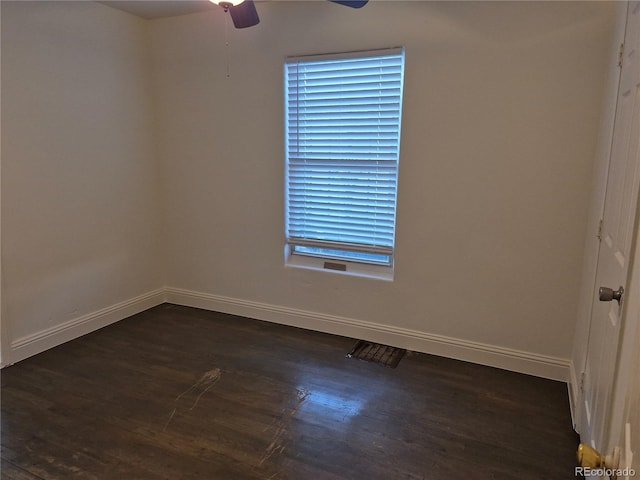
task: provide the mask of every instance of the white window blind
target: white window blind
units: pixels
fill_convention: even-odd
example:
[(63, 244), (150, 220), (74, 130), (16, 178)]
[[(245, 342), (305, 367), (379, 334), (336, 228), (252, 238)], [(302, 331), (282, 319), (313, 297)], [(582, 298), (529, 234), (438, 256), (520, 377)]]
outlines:
[(287, 183), (287, 240), (292, 253), (329, 257), (368, 263), (392, 264), (394, 245), (404, 65), (404, 50), (399, 48), (337, 56), (296, 57), (287, 59), (285, 69)]

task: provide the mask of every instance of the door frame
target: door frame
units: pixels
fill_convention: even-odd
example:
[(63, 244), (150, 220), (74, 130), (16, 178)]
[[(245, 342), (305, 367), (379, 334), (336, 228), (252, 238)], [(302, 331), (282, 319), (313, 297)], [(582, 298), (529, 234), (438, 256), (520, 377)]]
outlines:
[[(633, 259), (630, 265), (630, 279), (628, 283), (629, 287), (625, 301), (625, 310), (623, 314), (621, 336), (615, 375), (607, 435), (601, 448), (605, 454), (611, 453), (617, 447), (621, 449), (621, 461), (620, 468), (632, 467), (627, 453), (631, 448), (625, 435), (625, 425), (629, 420), (633, 406), (630, 402), (634, 389), (640, 389), (640, 377), (634, 367), (640, 358), (640, 195), (639, 193), (636, 214), (636, 221), (634, 237)], [(640, 444), (637, 438), (631, 438), (637, 449)], [(640, 432), (640, 425), (634, 425), (633, 429), (636, 433)], [(638, 455), (636, 451), (636, 463), (638, 463)]]
[[(633, 236), (632, 255), (629, 267), (628, 285), (621, 327), (621, 336), (618, 352), (613, 388), (611, 406), (608, 416), (609, 428), (602, 447), (605, 454), (613, 452), (616, 447), (620, 448), (621, 458), (620, 468), (640, 468), (640, 463), (638, 451), (635, 456), (635, 462), (632, 463), (633, 451), (632, 445), (637, 451), (640, 447), (640, 418), (636, 411), (639, 405), (631, 403), (637, 400), (640, 393), (640, 374), (637, 367), (640, 356), (640, 191), (636, 200), (635, 225)], [(635, 1), (636, 16), (640, 16), (640, 1)], [(640, 124), (636, 132), (632, 131), (631, 135), (640, 136)], [(638, 48), (640, 38), (636, 37), (634, 48)], [(636, 34), (640, 36), (640, 26), (635, 24), (638, 30)], [(640, 145), (636, 153), (640, 156)]]
[[(0, 369), (9, 363), (10, 347), (10, 340), (9, 335), (8, 320), (5, 312), (4, 297), (2, 294), (3, 290), (2, 257), (2, 229), (1, 212), (0, 215)], [(0, 213), (2, 209), (1, 206), (2, 200), (1, 187), (2, 183), (1, 176), (1, 152), (0, 155)], [(0, 54), (0, 72), (1, 70), (1, 52)], [(0, 132), (1, 130), (1, 114), (0, 116)], [(1, 151), (1, 135), (0, 137), (0, 153)], [(1, 89), (1, 74), (0, 76), (0, 91)], [(0, 22), (1, 20), (1, 7), (0, 9)], [(1, 51), (1, 38), (0, 40), (0, 53)]]

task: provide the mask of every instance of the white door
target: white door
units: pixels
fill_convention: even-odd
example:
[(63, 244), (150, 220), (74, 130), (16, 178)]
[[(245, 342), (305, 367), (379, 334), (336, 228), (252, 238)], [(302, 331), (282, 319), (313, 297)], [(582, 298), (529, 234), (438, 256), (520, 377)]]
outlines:
[(591, 326), (584, 376), (584, 390), (583, 397), (585, 414), (580, 430), (583, 442), (602, 448), (606, 439), (616, 370), (622, 321), (629, 273), (631, 250), (634, 244), (634, 233), (640, 178), (640, 154), (639, 150), (640, 132), (640, 55), (640, 2), (632, 2), (629, 6), (625, 36), (625, 42), (607, 184), (596, 280), (596, 285), (611, 290), (602, 292), (602, 300), (597, 294), (593, 300)]

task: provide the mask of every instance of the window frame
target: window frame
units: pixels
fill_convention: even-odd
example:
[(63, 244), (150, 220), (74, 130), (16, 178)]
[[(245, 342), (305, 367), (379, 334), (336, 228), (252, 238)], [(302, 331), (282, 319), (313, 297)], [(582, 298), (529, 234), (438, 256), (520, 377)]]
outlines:
[[(405, 47), (392, 48), (332, 54), (286, 57), (284, 67), (285, 149), (285, 265), (290, 266), (335, 271), (342, 273), (369, 276), (392, 280), (395, 262), (395, 251), (397, 227), (397, 213), (402, 119), (405, 63)], [(335, 242), (327, 239), (297, 238), (290, 237), (290, 193), (291, 187), (290, 176), (292, 168), (290, 164), (290, 136), (292, 125), (289, 115), (291, 105), (289, 91), (289, 66), (307, 63), (311, 65), (320, 62), (332, 62), (345, 60), (366, 61), (370, 59), (374, 61), (382, 57), (394, 57), (399, 63), (399, 79), (395, 81), (399, 99), (397, 103), (397, 115), (394, 119), (393, 131), (395, 142), (394, 158), (383, 161), (383, 170), (388, 168), (392, 163), (393, 188), (392, 214), (384, 216), (387, 220), (391, 219), (391, 246), (370, 245), (345, 242)], [(378, 93), (377, 101), (372, 104), (379, 109), (383, 107), (382, 93)], [(346, 158), (332, 159), (342, 166), (355, 160)], [(297, 142), (299, 142), (300, 123), (293, 123)], [(365, 162), (380, 163), (380, 158), (376, 158), (375, 154), (370, 158), (365, 158)], [(336, 270), (326, 264), (336, 265), (334, 261), (345, 266), (343, 270)], [(373, 210), (377, 209), (370, 200), (364, 207)], [(301, 84), (296, 75), (296, 89)], [(345, 113), (350, 113), (346, 109), (350, 106), (345, 103)], [(326, 250), (323, 252), (313, 251), (313, 249)], [(346, 257), (335, 252), (347, 253)], [(294, 108), (298, 109), (298, 103), (294, 102)], [(378, 135), (380, 135), (380, 124), (378, 124)], [(333, 249), (334, 255), (326, 251)], [(299, 249), (308, 250), (302, 253)], [(307, 156), (302, 161), (307, 162)], [(373, 169), (378, 172), (379, 167)]]

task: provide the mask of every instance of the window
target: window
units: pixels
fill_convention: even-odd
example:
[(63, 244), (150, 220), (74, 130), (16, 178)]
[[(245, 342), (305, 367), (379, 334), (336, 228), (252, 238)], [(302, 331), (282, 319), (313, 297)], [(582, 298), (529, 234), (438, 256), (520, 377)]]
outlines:
[(298, 256), (314, 257), (389, 267), (393, 267), (404, 64), (404, 50), (396, 49), (346, 54), (288, 58), (285, 67), (286, 137), (286, 237), (289, 259)]

